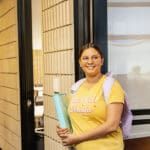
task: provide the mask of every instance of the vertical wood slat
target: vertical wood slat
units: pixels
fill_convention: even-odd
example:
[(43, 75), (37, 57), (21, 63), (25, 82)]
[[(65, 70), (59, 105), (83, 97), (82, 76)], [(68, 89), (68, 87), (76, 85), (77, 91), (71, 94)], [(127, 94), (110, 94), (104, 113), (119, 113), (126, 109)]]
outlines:
[(43, 0), (43, 14), (42, 12), (43, 20), (43, 37), (44, 65), (44, 104), (45, 108), (44, 112), (45, 130), (45, 150), (53, 149), (58, 150), (62, 149), (63, 150), (67, 149), (61, 145), (60, 140), (57, 136), (55, 131), (54, 128), (55, 128), (57, 123), (55, 113), (54, 105), (52, 101), (53, 89), (53, 79), (59, 76), (60, 77), (61, 85), (61, 91), (62, 93), (66, 93), (68, 92), (71, 85), (74, 81), (74, 65), (72, 60), (73, 56), (73, 51), (74, 45), (72, 44), (73, 42), (73, 14), (71, 17), (72, 12), (69, 12), (74, 8), (70, 8), (73, 1), (71, 0)]
[(0, 69), (0, 73), (17, 73), (18, 71), (18, 63), (16, 58), (11, 58), (13, 59), (8, 59), (0, 60), (0, 67), (1, 65)]
[(0, 86), (9, 87), (9, 88), (18, 89), (17, 75), (15, 74), (0, 74)]
[(16, 31), (16, 26), (14, 26), (12, 27), (7, 29), (1, 32), (0, 33), (0, 46), (6, 44), (11, 43), (9, 42), (13, 42), (17, 40), (16, 37), (17, 29)]
[(17, 27), (17, 1), (15, 0), (4, 0), (0, 1), (0, 104), (1, 102), (0, 109), (0, 120), (1, 118), (0, 125), (0, 147), (4, 150), (20, 150), (21, 148), (21, 133), (20, 112), (19, 91), (18, 62), (18, 47), (17, 43), (18, 38)]
[(16, 6), (16, 0), (10, 0), (12, 1), (8, 0), (4, 0), (6, 1), (3, 0), (1, 1), (0, 2), (0, 16), (1, 16), (8, 12), (8, 11)]
[(16, 10), (15, 9), (11, 9), (6, 15), (3, 16), (5, 17), (0, 18), (0, 31), (1, 31), (11, 26), (16, 24), (15, 19)]
[(4, 59), (9, 58), (17, 57), (17, 52), (16, 51), (17, 47), (17, 43), (15, 42), (11, 43), (6, 45), (0, 46), (0, 59)]
[(43, 84), (43, 74), (44, 76), (43, 67), (43, 51), (41, 50), (34, 50), (33, 53), (33, 67), (34, 79), (34, 83), (35, 85), (39, 84)]

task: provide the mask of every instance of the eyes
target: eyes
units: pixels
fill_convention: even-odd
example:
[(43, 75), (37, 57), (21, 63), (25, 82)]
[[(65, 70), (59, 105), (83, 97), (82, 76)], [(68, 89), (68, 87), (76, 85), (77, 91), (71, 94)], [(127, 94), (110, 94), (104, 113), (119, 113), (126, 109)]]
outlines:
[(98, 55), (94, 55), (90, 57), (86, 56), (82, 56), (81, 59), (83, 62), (87, 62), (91, 59), (93, 61), (97, 61), (98, 60), (100, 56)]

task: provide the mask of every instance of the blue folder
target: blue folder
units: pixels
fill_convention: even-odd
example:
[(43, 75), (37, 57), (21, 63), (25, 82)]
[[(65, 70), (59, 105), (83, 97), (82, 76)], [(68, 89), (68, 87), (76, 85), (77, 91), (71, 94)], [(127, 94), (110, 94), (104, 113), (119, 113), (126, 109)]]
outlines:
[(61, 129), (62, 128), (67, 128), (71, 129), (71, 125), (70, 121), (67, 111), (66, 99), (65, 101), (66, 97), (66, 96), (57, 92), (58, 93), (54, 93), (53, 97), (53, 101), (54, 103), (57, 116), (58, 121), (59, 121)]

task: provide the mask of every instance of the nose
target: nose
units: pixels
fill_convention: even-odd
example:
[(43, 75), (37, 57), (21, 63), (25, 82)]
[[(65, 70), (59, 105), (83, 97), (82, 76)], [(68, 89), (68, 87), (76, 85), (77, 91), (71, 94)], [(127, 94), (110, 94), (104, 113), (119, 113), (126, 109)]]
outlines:
[(90, 64), (94, 62), (93, 61), (92, 57), (88, 59), (88, 63)]

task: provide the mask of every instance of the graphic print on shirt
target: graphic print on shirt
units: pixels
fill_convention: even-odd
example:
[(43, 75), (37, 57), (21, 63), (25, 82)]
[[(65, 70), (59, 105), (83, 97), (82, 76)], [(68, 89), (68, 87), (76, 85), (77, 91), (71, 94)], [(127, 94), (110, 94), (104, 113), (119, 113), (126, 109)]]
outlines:
[(87, 96), (83, 98), (82, 99), (78, 97), (73, 98), (71, 101), (70, 107), (69, 110), (70, 112), (83, 113), (91, 113), (93, 108), (94, 107), (96, 103), (96, 99), (95, 96), (88, 96), (90, 97)]

